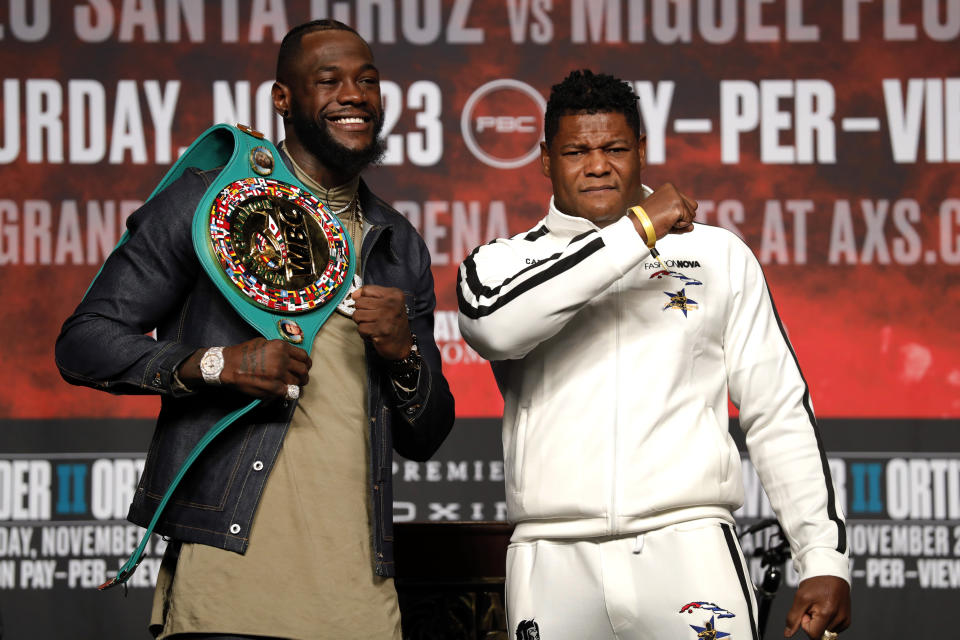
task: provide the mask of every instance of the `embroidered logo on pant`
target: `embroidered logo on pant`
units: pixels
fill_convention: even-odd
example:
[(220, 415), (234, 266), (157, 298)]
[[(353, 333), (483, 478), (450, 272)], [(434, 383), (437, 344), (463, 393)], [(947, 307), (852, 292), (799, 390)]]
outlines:
[(680, 610), (679, 613), (684, 613), (693, 614), (695, 610), (700, 609), (714, 613), (719, 618), (731, 618), (735, 617), (735, 614), (713, 603), (704, 601), (695, 601), (684, 605)]
[(689, 625), (693, 630), (697, 632), (697, 636), (698, 640), (717, 640), (729, 636), (730, 634), (726, 632), (718, 631), (714, 625), (714, 616), (711, 616), (710, 620), (706, 622), (704, 628), (696, 625)]
[(516, 640), (540, 640), (541, 637), (538, 625), (534, 620), (522, 620), (519, 624), (516, 631)]
[(685, 604), (679, 611), (680, 614), (686, 613), (689, 614), (710, 612), (711, 616), (709, 620), (705, 620), (702, 626), (691, 624), (690, 627), (697, 633), (696, 638), (699, 640), (718, 640), (730, 636), (730, 633), (721, 631), (716, 628), (716, 618), (732, 618), (736, 615), (714, 603), (703, 601), (696, 601)]

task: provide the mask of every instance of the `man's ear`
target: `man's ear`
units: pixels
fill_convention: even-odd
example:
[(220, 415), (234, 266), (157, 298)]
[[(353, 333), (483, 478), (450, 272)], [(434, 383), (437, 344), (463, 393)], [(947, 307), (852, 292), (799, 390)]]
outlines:
[(646, 155), (645, 151), (646, 141), (646, 134), (644, 133), (639, 136), (638, 141), (638, 156), (640, 169), (642, 170), (646, 168)]
[(540, 142), (540, 154), (541, 167), (543, 175), (548, 178), (551, 178), (551, 171), (549, 151), (546, 142)]
[(288, 87), (279, 82), (275, 82), (272, 87), (271, 92), (272, 99), (275, 111), (284, 118), (288, 117), (290, 108), (290, 91)]

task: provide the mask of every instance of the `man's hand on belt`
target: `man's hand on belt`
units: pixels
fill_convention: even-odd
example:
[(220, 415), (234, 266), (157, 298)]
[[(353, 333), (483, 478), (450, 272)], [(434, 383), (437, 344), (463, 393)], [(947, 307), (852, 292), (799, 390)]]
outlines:
[[(290, 386), (302, 387), (308, 383), (312, 362), (306, 351), (282, 340), (268, 340), (259, 337), (223, 349), (224, 366), (220, 376), (220, 385), (233, 388), (245, 394), (258, 398), (281, 397), (295, 398)], [(177, 376), (188, 388), (196, 389), (204, 384), (200, 369), (200, 361), (206, 349), (198, 349), (178, 367)]]

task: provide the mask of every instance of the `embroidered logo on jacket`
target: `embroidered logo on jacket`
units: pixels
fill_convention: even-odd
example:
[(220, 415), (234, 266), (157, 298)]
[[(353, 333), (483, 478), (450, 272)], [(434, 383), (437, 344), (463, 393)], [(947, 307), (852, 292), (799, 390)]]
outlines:
[(664, 292), (670, 299), (668, 303), (664, 305), (663, 310), (672, 309), (676, 309), (682, 311), (685, 317), (687, 317), (687, 312), (698, 308), (698, 302), (686, 296), (685, 288), (677, 292)]
[(516, 640), (541, 640), (539, 628), (537, 624), (534, 620), (522, 620), (519, 624), (516, 630)]
[[(667, 267), (678, 268), (700, 268), (702, 266), (698, 260), (683, 260), (665, 259), (664, 262)], [(643, 264), (645, 269), (658, 268), (660, 265), (656, 262), (647, 262)]]
[(672, 276), (682, 281), (687, 286), (698, 286), (704, 284), (700, 281), (689, 277), (677, 271), (667, 270), (663, 270), (661, 269), (650, 275), (647, 279), (661, 279), (666, 276)]

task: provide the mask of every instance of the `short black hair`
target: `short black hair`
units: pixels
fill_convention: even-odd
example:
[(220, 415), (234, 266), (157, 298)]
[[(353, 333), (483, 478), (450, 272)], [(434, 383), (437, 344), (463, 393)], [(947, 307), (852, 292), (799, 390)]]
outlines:
[(641, 134), (636, 94), (630, 84), (616, 77), (605, 74), (596, 74), (587, 69), (573, 71), (560, 83), (552, 86), (545, 114), (544, 134), (546, 145), (550, 146), (559, 126), (559, 118), (565, 115), (607, 113), (622, 113), (638, 140)]
[(277, 62), (276, 81), (283, 83), (288, 83), (292, 70), (293, 64), (301, 49), (301, 43), (304, 36), (315, 31), (340, 30), (352, 33), (362, 40), (369, 50), (369, 45), (356, 30), (344, 23), (333, 19), (320, 19), (301, 24), (293, 28), (284, 36), (279, 49)]

